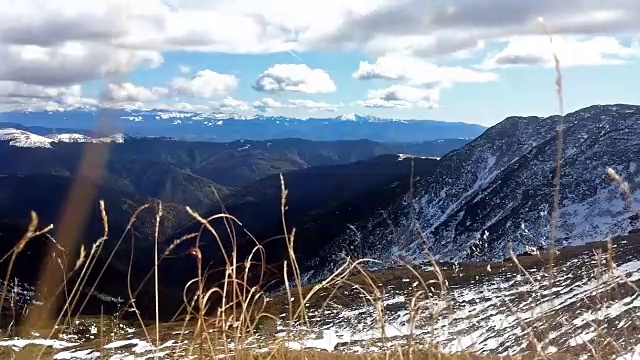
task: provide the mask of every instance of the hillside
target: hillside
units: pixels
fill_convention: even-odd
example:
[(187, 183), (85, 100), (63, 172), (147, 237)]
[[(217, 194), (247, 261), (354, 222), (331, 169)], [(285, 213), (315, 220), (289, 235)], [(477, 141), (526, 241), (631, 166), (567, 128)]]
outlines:
[[(426, 261), (423, 248), (426, 240), (432, 253), (442, 261), (486, 261), (504, 259), (507, 255), (507, 244), (512, 243), (517, 254), (532, 248), (545, 248), (549, 246), (549, 228), (555, 164), (555, 130), (558, 118), (511, 117), (498, 124), (464, 147), (446, 155), (438, 162), (436, 170), (416, 181), (413, 193), (399, 196), (392, 206), (378, 208), (377, 215), (352, 223), (354, 229), (347, 229), (318, 257), (337, 265), (340, 259), (335, 256), (338, 248), (357, 246), (371, 250), (366, 255), (376, 258), (383, 254), (388, 265), (403, 258), (419, 262)], [(635, 212), (638, 207), (636, 159), (639, 155), (640, 107), (628, 105), (591, 106), (567, 115), (564, 120), (564, 149), (562, 161), (558, 246), (576, 245), (601, 240), (611, 235), (623, 234), (635, 226)], [(609, 166), (627, 181), (632, 196), (628, 205), (611, 177), (607, 176)]]
[[(318, 142), (293, 139), (264, 142), (241, 141), (230, 143), (190, 142), (145, 138), (139, 139), (129, 138), (125, 142), (112, 144), (109, 148), (108, 159), (100, 175), (103, 185), (144, 196), (157, 198), (164, 201), (188, 205), (196, 209), (205, 210), (226, 197), (234, 189), (270, 175), (313, 166), (346, 163), (367, 158), (392, 151), (382, 145), (370, 141)], [(50, 174), (73, 177), (77, 172), (83, 154), (98, 151), (99, 145), (89, 143), (47, 142), (45, 147), (19, 147), (0, 141), (0, 174)]]
[[(399, 189), (410, 187), (412, 171), (426, 173), (435, 169), (438, 160), (387, 155), (382, 155), (375, 158), (338, 166), (320, 166), (286, 173), (283, 177), (287, 193), (287, 205), (285, 217), (287, 232), (296, 229), (295, 253), (300, 262), (309, 261), (352, 221), (361, 217), (372, 216), (375, 208), (389, 204), (398, 194)], [(240, 224), (230, 228), (230, 222), (219, 219), (209, 222), (215, 231), (215, 237), (209, 230), (202, 231), (199, 239), (204, 263), (210, 263), (213, 270), (225, 266), (225, 258), (221, 252), (217, 241), (219, 237), (228, 254), (234, 249), (239, 259), (243, 259), (253, 251), (257, 241), (263, 248), (263, 261), (274, 272), (269, 274), (255, 274), (265, 280), (280, 276), (283, 261), (287, 256), (282, 219), (281, 206), (282, 196), (280, 176), (270, 176), (242, 189), (228, 198), (224, 208), (216, 207), (201, 215), (207, 218), (225, 211), (238, 220)], [(166, 277), (171, 278), (168, 282), (179, 287), (194, 276), (195, 267), (186, 267), (182, 258), (175, 258), (164, 262)], [(200, 232), (202, 224), (196, 221), (172, 237), (181, 238), (187, 234)], [(209, 276), (213, 283), (219, 279), (214, 271)], [(352, 255), (359, 256), (359, 249), (352, 249)], [(191, 244), (184, 244), (185, 253)]]
[[(99, 292), (118, 297), (126, 296), (127, 275), (131, 250), (137, 255), (131, 278), (132, 287), (137, 287), (143, 277), (153, 266), (153, 256), (143, 256), (153, 253), (153, 240), (156, 226), (157, 200), (106, 186), (92, 186), (90, 181), (48, 174), (0, 175), (0, 253), (9, 254), (15, 245), (24, 235), (31, 220), (30, 211), (38, 213), (38, 229), (43, 229), (50, 225), (54, 226), (48, 233), (31, 239), (18, 257), (12, 269), (12, 276), (26, 284), (35, 285), (39, 271), (52, 245), (58, 259), (64, 263), (74, 258), (82, 245), (88, 253), (105, 232), (98, 201), (103, 199), (108, 221), (108, 237), (104, 242), (103, 250), (97, 254), (95, 270), (90, 278), (95, 279), (101, 268), (106, 267), (106, 272), (97, 288)], [(73, 221), (66, 226), (77, 227), (79, 236), (76, 249), (60, 247), (59, 232), (62, 228), (61, 217), (72, 189), (80, 183), (95, 188), (93, 197), (87, 199), (86, 210), (77, 202), (70, 209)], [(159, 241), (164, 242), (177, 227), (190, 219), (183, 206), (164, 202), (163, 215), (159, 228)], [(101, 308), (112, 309), (115, 304), (105, 304), (98, 297), (90, 296), (91, 301), (85, 311), (91, 313), (99, 313)], [(139, 213), (129, 232), (125, 232), (130, 219), (139, 208), (147, 204), (151, 205)], [(2, 279), (6, 276), (9, 263), (4, 261), (0, 263)], [(110, 255), (114, 250), (117, 254), (109, 261)], [(74, 279), (69, 279), (68, 286), (74, 285)], [(117, 248), (119, 239), (124, 242)]]

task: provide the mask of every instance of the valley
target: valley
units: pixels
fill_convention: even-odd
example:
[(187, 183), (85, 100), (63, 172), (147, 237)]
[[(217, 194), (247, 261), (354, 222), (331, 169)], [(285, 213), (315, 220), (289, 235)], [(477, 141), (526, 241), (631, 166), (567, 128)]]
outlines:
[(640, 360), (640, 61), (640, 0), (355, 0), (228, 0), (0, 0), (0, 360)]
[[(262, 332), (242, 341), (252, 352), (265, 344), (283, 340), (281, 329), (292, 330), (283, 346), (294, 349), (316, 348), (349, 353), (372, 348), (382, 352), (410, 343), (439, 344), (438, 351), (471, 353), (486, 356), (542, 353), (576, 356), (597, 345), (599, 354), (624, 355), (636, 346), (628, 332), (638, 325), (621, 319), (636, 317), (638, 234), (625, 235), (638, 227), (637, 161), (640, 107), (620, 104), (591, 106), (565, 115), (556, 260), (553, 278), (547, 274), (557, 117), (509, 117), (472, 140), (449, 139), (415, 142), (379, 142), (368, 140), (317, 141), (292, 138), (222, 142), (178, 140), (164, 137), (114, 136), (66, 129), (64, 135), (44, 127), (13, 127), (0, 130), (0, 232), (3, 252), (9, 253), (28, 227), (31, 209), (39, 215), (39, 229), (53, 223), (53, 229), (30, 240), (9, 273), (24, 286), (37, 286), (37, 269), (31, 265), (43, 261), (60, 225), (59, 215), (76, 181), (94, 190), (91, 207), (81, 230), (81, 245), (91, 250), (105, 231), (98, 200), (104, 200), (109, 235), (95, 258), (95, 270), (69, 277), (69, 285), (84, 278), (92, 289), (72, 311), (84, 317), (108, 313), (121, 321), (154, 320), (155, 313), (177, 335), (174, 315), (184, 311), (184, 296), (201, 296), (192, 279), (205, 288), (226, 287), (230, 275), (242, 277), (242, 286), (256, 291), (254, 299), (276, 322), (259, 322)], [(108, 157), (98, 172), (86, 178), (76, 176), (84, 155), (106, 150)], [(60, 336), (63, 350), (58, 358), (94, 352), (90, 339), (79, 343)], [(130, 333), (120, 333), (117, 341), (134, 342), (142, 355), (155, 351), (134, 325)], [(284, 320), (296, 304), (299, 285), (305, 294), (313, 294), (305, 303), (306, 318)], [(208, 310), (198, 308), (210, 316), (228, 301), (222, 293), (208, 297)], [(22, 304), (27, 307), (37, 295), (30, 289)], [(130, 354), (114, 345), (113, 357)], [(548, 325), (548, 318), (562, 319), (562, 325)], [(149, 279), (157, 264), (158, 284)], [(59, 249), (58, 257), (66, 259), (69, 249)], [(613, 248), (601, 241), (614, 236)], [(617, 346), (598, 340), (602, 334)], [(351, 261), (352, 269), (346, 274), (344, 264)], [(10, 269), (2, 262), (3, 275)], [(130, 300), (134, 288), (135, 309)], [(516, 265), (510, 252), (519, 256)], [(163, 300), (154, 305), (157, 293)]]

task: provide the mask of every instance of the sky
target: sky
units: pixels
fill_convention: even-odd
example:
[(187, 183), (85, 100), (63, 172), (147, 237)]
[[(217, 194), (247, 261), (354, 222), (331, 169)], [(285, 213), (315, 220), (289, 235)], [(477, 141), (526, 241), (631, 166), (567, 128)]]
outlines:
[(559, 112), (555, 83), (554, 53), (560, 62), (564, 110), (571, 111), (594, 104), (639, 103), (640, 69), (640, 0), (207, 0), (0, 0), (0, 111), (78, 106), (135, 107), (204, 112), (281, 115), (295, 117), (334, 117), (341, 114), (354, 113), (401, 119), (431, 119), (492, 125), (511, 115), (551, 115)]

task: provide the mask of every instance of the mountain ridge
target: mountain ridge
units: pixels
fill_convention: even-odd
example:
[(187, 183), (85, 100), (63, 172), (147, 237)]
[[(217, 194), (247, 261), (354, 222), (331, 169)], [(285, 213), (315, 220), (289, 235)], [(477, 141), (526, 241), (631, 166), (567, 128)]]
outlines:
[[(488, 261), (506, 258), (509, 242), (518, 254), (530, 248), (548, 248), (555, 161), (555, 134), (559, 116), (546, 117), (509, 117), (465, 146), (442, 157), (434, 173), (416, 180), (412, 195), (406, 192), (392, 206), (380, 209), (377, 216), (352, 225), (354, 230), (345, 231), (319, 256), (330, 263), (337, 263), (338, 259), (326, 260), (343, 248), (364, 242), (363, 247), (378, 250), (364, 255), (375, 258), (384, 253), (391, 263), (404, 259), (419, 263), (427, 261), (424, 249), (426, 243), (433, 256), (442, 261)], [(639, 179), (634, 159), (640, 156), (637, 137), (640, 133), (640, 107), (631, 105), (604, 105), (590, 107), (565, 115), (564, 120), (564, 147), (561, 170), (561, 192), (558, 235), (558, 246), (578, 245), (625, 233), (634, 227), (635, 209), (626, 209), (619, 190), (607, 176), (609, 166), (629, 182), (632, 208), (640, 209)]]
[(285, 138), (301, 138), (320, 141), (366, 139), (383, 142), (402, 142), (425, 141), (449, 138), (454, 139), (471, 139), (481, 134), (487, 128), (476, 124), (430, 120), (385, 119), (369, 115), (351, 114), (344, 114), (328, 118), (295, 118), (283, 116), (222, 114), (218, 113), (203, 113), (175, 110), (142, 109), (132, 108), (81, 108), (50, 111), (17, 111), (0, 113), (0, 122), (54, 128), (76, 128), (86, 131), (108, 130), (112, 132), (121, 132), (133, 136), (167, 136), (187, 140), (232, 141), (241, 139), (254, 140), (265, 140)]

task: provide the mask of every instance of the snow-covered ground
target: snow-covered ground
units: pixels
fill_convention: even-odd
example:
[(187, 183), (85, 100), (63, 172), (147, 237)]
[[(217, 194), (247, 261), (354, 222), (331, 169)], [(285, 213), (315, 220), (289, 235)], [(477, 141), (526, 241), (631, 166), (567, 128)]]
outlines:
[[(514, 266), (506, 270), (504, 264), (464, 266), (446, 269), (448, 287), (445, 293), (419, 294), (425, 288), (411, 272), (405, 271), (402, 279), (386, 280), (382, 287), (385, 291), (381, 300), (385, 314), (384, 321), (380, 321), (378, 308), (370, 303), (354, 300), (356, 296), (343, 289), (340, 296), (347, 296), (350, 301), (330, 301), (322, 308), (310, 308), (309, 312), (312, 322), (318, 323), (321, 336), (293, 343), (298, 347), (303, 346), (355, 352), (370, 348), (379, 349), (412, 341), (422, 344), (429, 343), (436, 344), (447, 352), (468, 352), (497, 355), (513, 355), (533, 350), (531, 346), (537, 342), (538, 352), (589, 355), (593, 349), (610, 356), (632, 356), (640, 347), (640, 334), (636, 331), (640, 323), (640, 293), (637, 288), (640, 283), (640, 237), (632, 237), (614, 241), (613, 250), (614, 268), (608, 272), (606, 254), (596, 256), (597, 245), (567, 249), (571, 257), (560, 255), (552, 280), (544, 266), (532, 266), (531, 259), (522, 261), (527, 272), (518, 271)], [(387, 341), (381, 335), (383, 328)]]
[(51, 148), (51, 142), (54, 142), (54, 140), (42, 136), (36, 135), (26, 131), (9, 128), (0, 129), (0, 141), (8, 141), (11, 146), (23, 147), (40, 148)]

